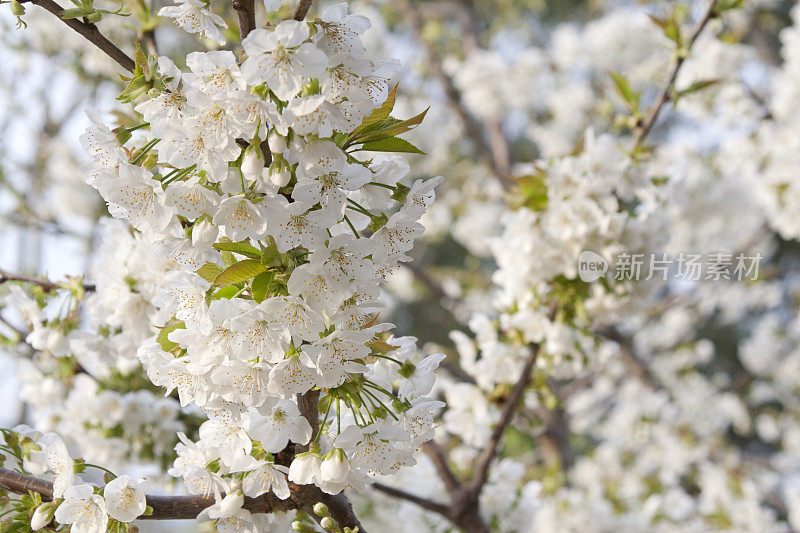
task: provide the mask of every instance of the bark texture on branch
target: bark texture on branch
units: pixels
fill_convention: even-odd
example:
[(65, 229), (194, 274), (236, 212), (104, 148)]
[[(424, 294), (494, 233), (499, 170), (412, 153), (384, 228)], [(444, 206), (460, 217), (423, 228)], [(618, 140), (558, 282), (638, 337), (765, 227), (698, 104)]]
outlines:
[(301, 21), (305, 18), (310, 8), (313, 3), (313, 0), (300, 0), (300, 1), (294, 15), (294, 20)]
[(250, 32), (256, 28), (255, 8), (255, 4), (254, 0), (232, 0), (232, 6), (237, 14), (240, 30), (241, 39), (244, 39)]

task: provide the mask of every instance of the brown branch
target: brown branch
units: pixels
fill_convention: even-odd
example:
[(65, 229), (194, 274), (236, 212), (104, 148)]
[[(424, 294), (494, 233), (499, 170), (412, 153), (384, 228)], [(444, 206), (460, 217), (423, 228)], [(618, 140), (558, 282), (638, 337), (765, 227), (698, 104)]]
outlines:
[(664, 390), (670, 392), (660, 382), (647, 365), (636, 354), (634, 350), (632, 339), (621, 332), (614, 326), (607, 327), (596, 329), (593, 333), (617, 344), (619, 348), (622, 361), (628, 371), (640, 381), (644, 386), (653, 391)]
[(301, 21), (305, 18), (314, 0), (301, 0), (295, 12), (294, 17), (293, 15), (294, 20)]
[(682, 50), (678, 50), (678, 54), (667, 78), (667, 82), (661, 90), (656, 99), (647, 117), (635, 131), (634, 140), (634, 151), (641, 147), (646, 138), (654, 126), (664, 105), (672, 99), (676, 80), (680, 70), (689, 52), (697, 39), (707, 25), (715, 16), (716, 0), (711, 0), (706, 9), (693, 30), (688, 40)]
[[(508, 140), (498, 119), (494, 117), (484, 118), (485, 130), (494, 163), (493, 169), (500, 179), (501, 184), (507, 188), (511, 185), (509, 177), (511, 170), (511, 151)], [(458, 0), (458, 4), (462, 9), (458, 10), (458, 18), (464, 31), (463, 43), (467, 53), (471, 53), (479, 49), (479, 28), (478, 17), (475, 11), (475, 5), (473, 0)]]
[(525, 390), (531, 381), (531, 374), (540, 350), (538, 343), (530, 346), (529, 355), (524, 364), (519, 378), (507, 400), (499, 419), (486, 446), (478, 458), (474, 474), (469, 487), (470, 491), (476, 499), (487, 479), (489, 468), (499, 449), (499, 444), (506, 429), (512, 420)]
[(241, 39), (244, 39), (250, 32), (256, 28), (255, 8), (255, 4), (254, 0), (232, 0), (232, 6), (237, 14), (240, 30)]
[(157, 55), (158, 51), (157, 43), (155, 35), (155, 30), (151, 29), (143, 32), (142, 37), (149, 55)]
[[(0, 269), (0, 284), (11, 281), (16, 281), (33, 284), (39, 286), (46, 292), (50, 292), (65, 287), (58, 283), (53, 282), (49, 280), (36, 278), (10, 273)], [(83, 283), (83, 290), (91, 292), (96, 290), (96, 285)]]
[(435, 502), (425, 498), (417, 496), (408, 492), (389, 486), (379, 483), (373, 483), (372, 487), (379, 491), (384, 493), (390, 496), (409, 501), (425, 509), (447, 517), (449, 516), (449, 506), (441, 503)]
[(423, 444), (422, 449), (424, 453), (426, 453), (433, 463), (441, 480), (450, 492), (455, 492), (462, 488), (460, 483), (448, 465), (447, 458), (439, 445), (435, 442), (431, 440)]
[(405, 0), (401, 0), (396, 4), (409, 25), (425, 48), (428, 64), (434, 76), (441, 84), (448, 102), (461, 121), (467, 135), (473, 143), (479, 159), (490, 168), (507, 190), (512, 184), (510, 173), (510, 152), (498, 122), (496, 127), (489, 128), (490, 135), (493, 140), (491, 144), (484, 135), (483, 126), (469, 111), (464, 104), (462, 94), (444, 70), (441, 59), (431, 44), (423, 38), (423, 23), (419, 11)]
[[(141, 519), (168, 520), (177, 519), (194, 519), (201, 511), (214, 503), (214, 499), (200, 496), (180, 496), (146, 495), (147, 504), (153, 508), (152, 515), (138, 517)], [(50, 501), (53, 497), (53, 487), (50, 482), (0, 467), (0, 488), (18, 494), (26, 494), (30, 491), (39, 493), (44, 500)], [(280, 499), (269, 493), (255, 499), (247, 498), (244, 507), (253, 512), (265, 513), (277, 511), (285, 511), (297, 508), (296, 503), (291, 499), (285, 501)]]
[(378, 484), (376, 488), (385, 493), (414, 503), (445, 517), (463, 530), (478, 533), (487, 533), (491, 531), (480, 515), (479, 500), (482, 489), (488, 477), (489, 468), (498, 451), (504, 432), (513, 419), (521, 401), (524, 392), (531, 381), (533, 368), (537, 360), (540, 348), (538, 344), (532, 344), (529, 355), (524, 364), (519, 378), (507, 399), (499, 420), (494, 429), (487, 445), (478, 457), (471, 482), (467, 485), (460, 483), (447, 464), (447, 459), (441, 449), (433, 442), (427, 442), (422, 449), (432, 460), (439, 476), (451, 494), (450, 505), (440, 504), (398, 489)]
[[(343, 494), (331, 495), (324, 493), (314, 485), (299, 486), (290, 483), (291, 496), (283, 501), (270, 492), (257, 498), (245, 498), (244, 508), (255, 513), (268, 513), (301, 509), (310, 511), (315, 503), (322, 502), (328, 507), (332, 516), (339, 525), (352, 528), (359, 527), (359, 532), (366, 533), (353, 512), (352, 507)], [(153, 514), (146, 516), (139, 516), (139, 520), (157, 520), (194, 519), (206, 508), (214, 504), (214, 499), (201, 496), (146, 495), (147, 505), (153, 508)], [(53, 497), (53, 486), (50, 482), (0, 467), (0, 488), (16, 494), (26, 494), (30, 491), (39, 493), (44, 501), (51, 501)]]
[[(297, 402), (299, 411), (308, 421), (312, 429), (311, 433), (312, 437), (316, 437), (319, 431), (319, 418), (318, 405), (320, 394), (320, 389), (315, 389), (307, 392), (301, 395), (297, 395)], [(310, 445), (296, 445), (297, 451), (304, 452), (308, 450)]]
[[(314, 485), (299, 486), (293, 485), (300, 492), (301, 496), (299, 507), (313, 514), (312, 508), (314, 503), (321, 502), (327, 506), (333, 519), (341, 526), (345, 526), (354, 529), (358, 527), (360, 533), (366, 533), (353, 510), (349, 501), (343, 493), (332, 495), (323, 492)], [(316, 389), (297, 396), (298, 410), (308, 421), (312, 429), (312, 436), (316, 436), (319, 429), (319, 413), (318, 406), (320, 394), (320, 390)], [(306, 445), (300, 445), (296, 444), (291, 454), (305, 452), (310, 448), (310, 444)]]
[(64, 10), (60, 5), (53, 0), (21, 0), (21, 2), (30, 2), (43, 8), (50, 12), (67, 25), (85, 38), (114, 60), (121, 66), (129, 72), (133, 72), (136, 63), (126, 54), (104, 36), (100, 32), (95, 24), (84, 22), (77, 19), (62, 19), (61, 15)]
[(357, 528), (359, 533), (366, 533), (365, 529), (358, 519), (353, 509), (351, 504), (343, 492), (335, 495), (331, 495), (323, 492), (315, 486), (306, 486), (311, 488), (313, 493), (311, 506), (316, 502), (323, 502), (328, 508), (332, 518), (336, 521), (339, 526), (347, 527), (353, 530)]

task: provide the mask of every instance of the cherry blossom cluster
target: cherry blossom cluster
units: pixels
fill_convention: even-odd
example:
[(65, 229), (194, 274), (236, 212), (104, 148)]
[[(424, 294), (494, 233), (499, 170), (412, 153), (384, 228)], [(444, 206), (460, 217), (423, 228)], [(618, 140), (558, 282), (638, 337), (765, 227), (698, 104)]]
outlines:
[[(437, 179), (403, 184), (409, 167), (400, 156), (377, 156), (360, 161), (357, 152), (403, 151), (405, 141), (395, 137), (417, 123), (392, 118), (394, 61), (375, 64), (365, 59), (359, 36), (370, 24), (363, 16), (347, 15), (345, 3), (330, 7), (314, 22), (287, 20), (251, 32), (242, 42), (244, 61), (228, 51), (194, 52), (186, 57), (187, 72), (180, 71), (168, 58), (146, 59), (155, 74), (149, 91), (134, 102), (148, 128), (127, 130), (127, 140), (105, 126), (97, 115), (82, 141), (91, 158), (88, 181), (108, 202), (111, 215), (127, 220), (169, 265), (153, 294), (145, 294), (138, 314), (158, 331), (138, 343), (137, 355), (154, 385), (177, 393), (182, 406), (199, 406), (208, 418), (199, 428), (199, 441), (181, 434), (171, 475), (181, 477), (190, 493), (217, 496), (218, 502), (201, 517), (239, 528), (256, 520), (242, 506), (244, 496), (255, 497), (270, 491), (280, 498), (289, 498), (288, 482), (313, 484), (334, 495), (349, 486), (362, 487), (374, 476), (414, 463), (413, 453), (431, 434), (434, 412), (443, 404), (427, 399), (441, 355), (421, 357), (412, 338), (391, 336), (391, 324), (378, 322), (381, 279), (402, 261), (423, 229), (418, 221), (432, 200)], [(188, 17), (200, 23), (206, 35), (214, 38), (214, 17), (201, 6), (183, 3), (184, 14), (167, 11), (186, 30)], [(98, 298), (107, 290), (126, 290), (99, 285)]]

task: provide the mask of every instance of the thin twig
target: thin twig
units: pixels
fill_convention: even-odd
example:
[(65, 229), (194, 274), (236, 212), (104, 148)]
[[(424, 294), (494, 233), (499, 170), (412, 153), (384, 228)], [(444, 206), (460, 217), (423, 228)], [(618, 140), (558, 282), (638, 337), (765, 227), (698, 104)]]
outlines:
[[(17, 274), (10, 273), (0, 269), (0, 284), (11, 281), (16, 281), (33, 284), (39, 286), (46, 292), (50, 292), (64, 287), (60, 284), (46, 279), (35, 278)], [(97, 290), (95, 284), (87, 284), (83, 283), (83, 290), (90, 292)]]
[(648, 366), (636, 355), (633, 344), (633, 340), (629, 336), (625, 335), (613, 326), (599, 328), (594, 330), (595, 334), (617, 344), (619, 348), (622, 361), (628, 371), (632, 374), (645, 386), (649, 389), (654, 391), (661, 390), (667, 390), (659, 381), (657, 377), (653, 374)]
[(706, 26), (715, 15), (716, 0), (711, 0), (706, 9), (693, 30), (683, 50), (678, 50), (677, 56), (667, 79), (666, 83), (661, 90), (649, 112), (648, 116), (636, 130), (634, 137), (634, 151), (641, 147), (646, 138), (654, 126), (664, 105), (671, 100), (676, 80), (680, 70), (693, 45)]
[(373, 483), (372, 487), (381, 492), (394, 497), (412, 502), (427, 510), (434, 512), (447, 517), (449, 514), (449, 507), (448, 505), (436, 502), (430, 500), (390, 486), (379, 483)]
[(67, 25), (85, 38), (114, 60), (127, 71), (133, 72), (136, 63), (126, 54), (99, 32), (95, 24), (83, 22), (77, 19), (64, 19), (60, 17), (64, 10), (60, 5), (53, 0), (21, 0), (21, 2), (30, 2), (43, 8), (50, 12)]

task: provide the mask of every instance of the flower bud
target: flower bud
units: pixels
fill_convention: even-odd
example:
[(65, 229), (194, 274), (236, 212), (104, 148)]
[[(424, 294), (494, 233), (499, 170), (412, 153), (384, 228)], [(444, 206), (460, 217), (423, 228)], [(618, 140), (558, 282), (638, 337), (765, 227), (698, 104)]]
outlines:
[(241, 170), (244, 178), (248, 181), (253, 181), (261, 177), (264, 167), (264, 161), (263, 156), (258, 148), (250, 147), (245, 152), (241, 166)]
[(287, 142), (285, 137), (278, 134), (272, 131), (268, 138), (268, 144), (270, 149), (273, 154), (282, 154), (287, 148)]
[(299, 533), (308, 533), (315, 532), (313, 528), (299, 521), (294, 521), (291, 526), (293, 530)]
[(41, 529), (49, 524), (52, 520), (58, 503), (50, 501), (52, 502), (41, 503), (36, 509), (31, 519), (30, 525), (31, 529), (35, 531)]
[(333, 449), (326, 457), (322, 463), (320, 469), (320, 475), (323, 480), (333, 483), (344, 483), (347, 479), (349, 471), (349, 465), (345, 453), (339, 449)]
[(291, 179), (291, 174), (287, 167), (283, 165), (278, 165), (271, 170), (270, 177), (271, 182), (278, 187), (282, 187), (288, 184)]
[(334, 530), (337, 524), (336, 523), (331, 517), (327, 516), (320, 521), (320, 525), (321, 525), (323, 529), (330, 531)]
[(324, 503), (321, 502), (317, 502), (313, 507), (314, 513), (318, 515), (319, 516), (327, 516), (329, 515), (329, 511), (327, 507)]

